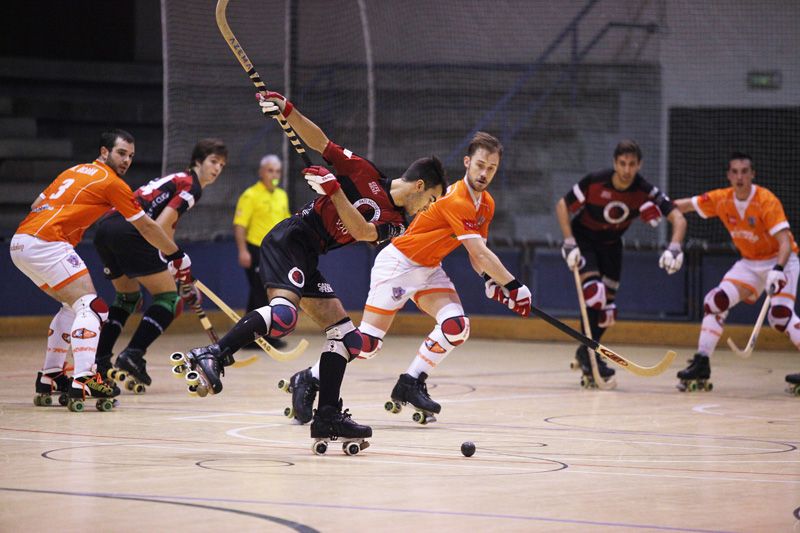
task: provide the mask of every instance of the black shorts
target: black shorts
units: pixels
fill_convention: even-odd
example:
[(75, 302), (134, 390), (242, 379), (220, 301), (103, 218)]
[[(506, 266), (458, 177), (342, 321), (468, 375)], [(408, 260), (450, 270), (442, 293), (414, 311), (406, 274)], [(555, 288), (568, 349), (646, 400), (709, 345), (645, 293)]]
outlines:
[(609, 289), (616, 291), (619, 286), (622, 264), (623, 247), (621, 240), (605, 242), (595, 240), (580, 232), (575, 232), (575, 238), (582, 255), (585, 259), (585, 264), (580, 270), (581, 273), (594, 271), (598, 271)]
[(336, 298), (333, 289), (318, 269), (320, 250), (320, 237), (298, 217), (292, 216), (279, 223), (266, 235), (261, 244), (259, 271), (264, 288), (278, 288), (290, 290), (302, 298)]
[(104, 266), (104, 274), (107, 279), (116, 279), (124, 275), (130, 278), (134, 278), (154, 274), (167, 270), (167, 265), (159, 257), (158, 250), (147, 242), (136, 229), (119, 214), (114, 214), (100, 221), (94, 240), (94, 244)]

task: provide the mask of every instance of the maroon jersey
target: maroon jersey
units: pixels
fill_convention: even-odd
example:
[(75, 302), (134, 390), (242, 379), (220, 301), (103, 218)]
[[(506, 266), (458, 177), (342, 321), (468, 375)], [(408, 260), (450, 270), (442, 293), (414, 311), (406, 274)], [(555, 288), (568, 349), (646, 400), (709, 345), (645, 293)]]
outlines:
[[(389, 192), (391, 181), (382, 174), (372, 163), (329, 141), (323, 153), (325, 160), (333, 166), (335, 174), (345, 195), (368, 222), (375, 224), (378, 234), (377, 244), (404, 233), (407, 223), (402, 208), (395, 205)], [(305, 206), (297, 215), (320, 236), (322, 254), (355, 241), (341, 220), (331, 199), (326, 196), (320, 196)]]
[(665, 217), (675, 208), (673, 202), (656, 187), (645, 180), (641, 175), (637, 174), (629, 188), (623, 191), (618, 190), (612, 185), (613, 168), (589, 174), (579, 181), (564, 197), (570, 212), (579, 213), (572, 220), (572, 228), (575, 233), (592, 240), (607, 242), (619, 240), (624, 233), (638, 216), (641, 205), (650, 200), (658, 206)]
[(149, 217), (156, 220), (166, 205), (176, 210), (179, 216), (193, 207), (202, 195), (202, 188), (196, 174), (191, 170), (190, 172), (179, 172), (155, 179), (137, 189), (134, 194), (142, 208)]

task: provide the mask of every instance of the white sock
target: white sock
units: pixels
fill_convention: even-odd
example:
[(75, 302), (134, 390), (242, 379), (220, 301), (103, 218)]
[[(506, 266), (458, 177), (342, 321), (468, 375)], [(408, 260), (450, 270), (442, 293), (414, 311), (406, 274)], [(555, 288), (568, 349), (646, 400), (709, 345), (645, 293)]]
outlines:
[(713, 353), (721, 337), (723, 330), (724, 317), (713, 314), (706, 314), (702, 322), (700, 335), (698, 342), (698, 352), (706, 355), (710, 357)]
[(441, 331), (439, 324), (437, 324), (433, 331), (421, 344), (417, 355), (407, 369), (406, 373), (417, 379), (423, 371), (430, 376), (431, 371), (445, 359), (449, 352), (453, 350), (454, 346), (447, 341)]
[(96, 295), (89, 295), (78, 299), (73, 306), (75, 313), (75, 318), (72, 325), (71, 334), (71, 341), (74, 363), (74, 377), (82, 377), (94, 374), (93, 369), (101, 326), (100, 317), (89, 307), (89, 303)]
[(320, 360), (318, 359), (315, 364), (311, 367), (311, 371), (312, 377), (318, 380), (320, 379)]
[(47, 344), (47, 348), (43, 369), (49, 370), (55, 368), (62, 369), (70, 348), (70, 338), (71, 328), (75, 318), (75, 314), (72, 308), (65, 303), (53, 318), (50, 324)]

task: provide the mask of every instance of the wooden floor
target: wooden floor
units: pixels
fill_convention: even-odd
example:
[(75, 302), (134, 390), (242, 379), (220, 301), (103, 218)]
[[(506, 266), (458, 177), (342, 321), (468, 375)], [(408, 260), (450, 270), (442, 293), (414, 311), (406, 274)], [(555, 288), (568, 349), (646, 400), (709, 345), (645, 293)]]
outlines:
[[(166, 335), (147, 354), (154, 384), (142, 397), (124, 393), (116, 411), (72, 413), (61, 407), (33, 407), (33, 379), (42, 359), (44, 339), (0, 339), (0, 530), (7, 531), (414, 531), (800, 531), (800, 399), (784, 392), (784, 374), (800, 371), (799, 353), (757, 352), (746, 361), (721, 350), (713, 360), (713, 393), (679, 393), (674, 375), (690, 354), (684, 349), (669, 372), (654, 378), (639, 378), (618, 368), (618, 389), (608, 392), (583, 390), (568, 365), (575, 347), (564, 344), (472, 340), (452, 354), (430, 379), (430, 393), (444, 406), (438, 422), (424, 427), (411, 422), (409, 409), (393, 416), (382, 408), (396, 379), (414, 355), (420, 338), (390, 337), (378, 358), (350, 365), (342, 394), (356, 420), (373, 426), (372, 446), (355, 457), (345, 456), (337, 446), (323, 456), (312, 455), (308, 427), (291, 424), (282, 414), (290, 396), (276, 389), (276, 381), (313, 362), (313, 349), (292, 364), (263, 359), (248, 367), (229, 370), (221, 395), (203, 399), (187, 396), (182, 382), (170, 376), (168, 353), (206, 342), (198, 335)], [(655, 363), (667, 348), (614, 347), (645, 365)], [(464, 458), (458, 448), (467, 440), (477, 443), (476, 456)], [(322, 340), (309, 337), (314, 349)]]

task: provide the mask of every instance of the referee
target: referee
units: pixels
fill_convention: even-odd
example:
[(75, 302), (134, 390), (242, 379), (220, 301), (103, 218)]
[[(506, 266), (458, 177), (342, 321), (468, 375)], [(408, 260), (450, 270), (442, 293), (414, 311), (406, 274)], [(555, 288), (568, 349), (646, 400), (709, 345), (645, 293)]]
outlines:
[[(246, 310), (249, 311), (268, 305), (266, 293), (259, 276), (259, 267), (260, 245), (265, 235), (279, 222), (290, 216), (288, 205), (288, 197), (285, 191), (277, 186), (281, 175), (282, 164), (278, 155), (270, 154), (261, 159), (259, 170), (259, 181), (244, 191), (238, 200), (233, 222), (235, 239), (238, 251), (238, 262), (245, 270), (250, 288)], [(270, 341), (274, 344), (278, 341)]]

